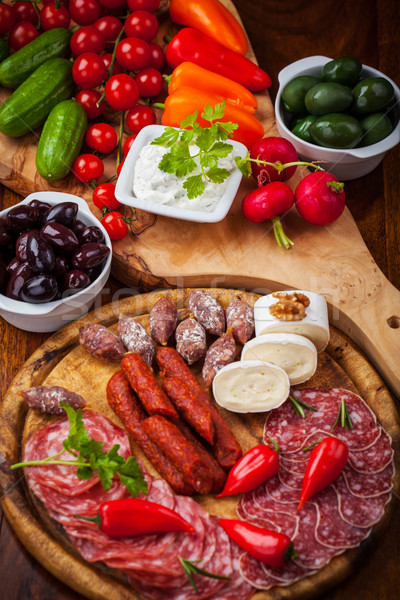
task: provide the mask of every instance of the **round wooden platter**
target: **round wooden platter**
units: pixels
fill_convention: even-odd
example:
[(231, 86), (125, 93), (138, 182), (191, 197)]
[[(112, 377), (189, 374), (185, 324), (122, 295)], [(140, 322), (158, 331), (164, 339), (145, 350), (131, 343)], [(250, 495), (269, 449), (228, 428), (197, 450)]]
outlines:
[[(25, 441), (34, 431), (48, 423), (51, 417), (39, 416), (32, 411), (27, 411), (20, 394), (21, 390), (43, 384), (58, 384), (82, 394), (90, 407), (102, 413), (118, 424), (122, 425), (107, 404), (105, 390), (108, 379), (119, 365), (108, 365), (95, 359), (78, 345), (78, 330), (83, 324), (97, 322), (115, 330), (119, 315), (135, 316), (148, 330), (150, 310), (159, 297), (166, 295), (177, 305), (180, 320), (188, 314), (188, 288), (139, 295), (109, 304), (68, 325), (53, 335), (29, 359), (13, 381), (0, 408), (0, 463), (2, 506), (10, 523), (26, 548), (40, 563), (62, 581), (87, 598), (99, 600), (137, 600), (138, 596), (128, 584), (123, 575), (100, 564), (89, 564), (82, 560), (57, 524), (50, 519), (40, 503), (31, 495), (21, 472), (11, 471), (10, 466), (20, 460)], [(317, 372), (306, 385), (317, 386), (342, 387), (359, 393), (374, 411), (379, 421), (391, 436), (396, 456), (400, 448), (400, 427), (394, 403), (385, 385), (362, 353), (350, 339), (332, 326), (330, 342), (325, 352), (320, 354)], [(371, 547), (376, 546), (378, 538), (388, 523), (394, 507), (393, 500), (388, 505), (383, 519), (373, 529), (372, 533), (358, 548), (350, 550), (335, 558), (318, 573), (288, 587), (256, 592), (251, 600), (304, 599), (318, 597), (348, 576)], [(245, 451), (261, 440), (265, 414), (238, 415), (220, 409)], [(197, 500), (211, 513), (235, 518), (236, 498), (217, 500), (212, 496), (196, 496)], [(233, 297), (240, 297), (252, 305), (259, 296), (252, 293), (223, 289), (209, 289), (225, 309)], [(155, 472), (135, 445), (132, 450), (145, 464), (149, 471)], [(398, 469), (394, 481), (394, 495), (400, 493), (400, 473)], [(200, 367), (194, 369), (200, 379)]]

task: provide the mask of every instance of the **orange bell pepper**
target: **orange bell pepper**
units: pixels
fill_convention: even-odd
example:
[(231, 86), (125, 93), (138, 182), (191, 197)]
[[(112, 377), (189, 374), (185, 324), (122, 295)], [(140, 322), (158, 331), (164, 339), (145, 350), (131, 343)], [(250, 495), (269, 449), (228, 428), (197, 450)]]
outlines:
[(169, 9), (170, 17), (174, 23), (191, 27), (199, 31), (230, 49), (242, 55), (246, 55), (248, 47), (246, 35), (243, 28), (237, 20), (219, 0), (171, 0)]
[[(195, 120), (203, 127), (207, 127), (211, 124), (200, 117), (206, 105), (214, 106), (223, 100), (222, 96), (191, 87), (182, 87), (166, 98), (161, 123), (168, 126), (179, 127), (181, 123), (188, 115), (198, 111), (198, 118)], [(227, 103), (225, 107), (224, 116), (219, 122), (232, 122), (238, 124), (238, 128), (232, 133), (231, 138), (244, 144), (249, 148), (255, 144), (258, 140), (264, 136), (264, 128), (260, 121), (247, 111)]]
[(216, 94), (226, 101), (227, 104), (230, 104), (254, 114), (257, 109), (257, 101), (254, 95), (242, 85), (224, 76), (206, 69), (189, 61), (185, 61), (175, 68), (170, 78), (168, 90), (171, 95), (182, 87), (191, 87), (196, 89), (200, 86), (211, 93)]

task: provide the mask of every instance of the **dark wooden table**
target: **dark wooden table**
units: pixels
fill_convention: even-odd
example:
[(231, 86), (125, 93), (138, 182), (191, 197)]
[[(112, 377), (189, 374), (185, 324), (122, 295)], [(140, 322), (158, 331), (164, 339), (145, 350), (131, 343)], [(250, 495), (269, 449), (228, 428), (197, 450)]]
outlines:
[[(249, 36), (259, 63), (272, 77), (271, 95), (274, 99), (277, 89), (277, 76), (280, 70), (289, 63), (304, 57), (317, 54), (334, 58), (346, 55), (356, 56), (364, 63), (381, 70), (400, 85), (400, 48), (398, 37), (400, 26), (400, 4), (390, 0), (326, 0), (322, 1), (282, 0), (234, 0)], [(400, 201), (400, 146), (388, 152), (381, 165), (370, 174), (346, 184), (347, 204), (373, 257), (384, 275), (400, 290)], [(73, 600), (81, 597), (48, 574), (26, 551), (0, 512), (0, 597), (4, 600)], [(397, 506), (391, 523), (376, 549), (343, 584), (320, 599), (327, 600), (352, 600), (357, 597), (366, 600), (397, 600), (400, 596), (400, 578), (398, 564), (400, 553), (400, 500), (396, 498)], [(3, 397), (14, 376), (34, 350), (47, 339), (48, 334), (29, 334), (9, 325), (0, 319), (1, 362), (0, 369), (0, 393)], [(0, 185), (0, 210), (19, 202), (19, 197)], [(108, 283), (109, 294), (104, 296), (104, 303), (108, 302), (120, 286), (112, 277)]]

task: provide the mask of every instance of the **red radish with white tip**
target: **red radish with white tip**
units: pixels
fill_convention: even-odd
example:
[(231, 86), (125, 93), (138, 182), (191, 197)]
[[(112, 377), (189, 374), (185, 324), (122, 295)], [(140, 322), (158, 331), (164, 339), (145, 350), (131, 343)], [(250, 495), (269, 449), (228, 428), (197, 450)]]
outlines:
[(314, 225), (328, 225), (337, 219), (342, 213), (345, 207), (345, 193), (343, 190), (344, 185), (333, 174), (323, 171), (316, 171), (308, 175), (300, 181), (295, 190), (295, 205), (300, 215), (308, 222)]

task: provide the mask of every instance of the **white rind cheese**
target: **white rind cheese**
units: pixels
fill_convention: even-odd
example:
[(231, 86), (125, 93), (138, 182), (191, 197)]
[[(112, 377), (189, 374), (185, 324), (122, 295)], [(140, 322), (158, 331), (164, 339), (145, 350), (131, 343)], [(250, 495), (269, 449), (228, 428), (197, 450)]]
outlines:
[(317, 350), (314, 344), (308, 339), (302, 336), (296, 334), (280, 333), (267, 333), (248, 341), (243, 347), (241, 355), (241, 361), (258, 360), (271, 363), (284, 369), (288, 375), (291, 385), (302, 383), (308, 380), (315, 373), (317, 366)]
[(322, 295), (307, 291), (295, 290), (290, 290), (285, 293), (299, 292), (306, 295), (310, 301), (310, 305), (305, 308), (306, 315), (302, 320), (296, 321), (295, 320), (289, 321), (279, 319), (271, 314), (269, 309), (274, 304), (280, 300), (270, 294), (262, 297), (256, 302), (254, 307), (255, 327), (256, 336), (260, 336), (267, 333), (291, 333), (306, 337), (313, 342), (319, 353), (325, 349), (330, 337), (328, 315), (326, 300)]
[(253, 360), (231, 363), (218, 371), (213, 381), (213, 392), (216, 402), (224, 408), (233, 412), (242, 413), (261, 412), (268, 411), (281, 405), (288, 397), (290, 390), (290, 384), (288, 376), (284, 369), (263, 361)]

